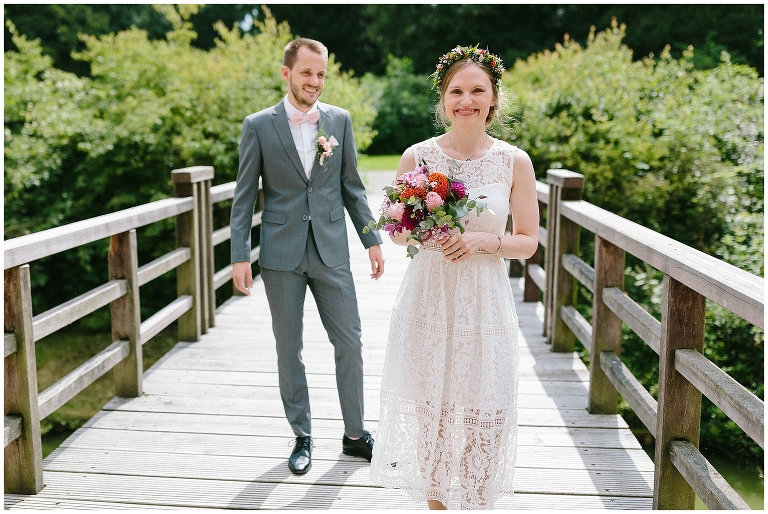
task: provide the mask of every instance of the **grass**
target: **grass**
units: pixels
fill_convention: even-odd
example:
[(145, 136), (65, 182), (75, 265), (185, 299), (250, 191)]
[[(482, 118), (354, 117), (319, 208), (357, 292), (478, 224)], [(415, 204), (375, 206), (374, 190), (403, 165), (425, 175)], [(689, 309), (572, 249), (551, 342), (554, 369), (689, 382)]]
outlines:
[(397, 169), (401, 155), (368, 155), (362, 154), (359, 156), (358, 165), (359, 171), (363, 172), (374, 171), (393, 171)]
[[(36, 351), (38, 382), (38, 391), (42, 392), (113, 342), (110, 333), (96, 333), (70, 326), (42, 339), (36, 343)], [(68, 436), (101, 410), (104, 405), (115, 396), (113, 372), (109, 371), (41, 422), (43, 457), (45, 457), (58, 447)], [(177, 343), (176, 325), (172, 324), (156, 336), (143, 347), (143, 362), (145, 371)]]

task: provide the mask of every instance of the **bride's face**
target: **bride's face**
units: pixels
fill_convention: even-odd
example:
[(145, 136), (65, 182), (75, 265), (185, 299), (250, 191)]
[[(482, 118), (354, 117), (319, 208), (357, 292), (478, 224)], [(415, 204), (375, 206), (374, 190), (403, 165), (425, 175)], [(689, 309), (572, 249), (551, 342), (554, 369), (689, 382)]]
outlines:
[(484, 128), (491, 106), (495, 105), (490, 77), (480, 66), (470, 65), (464, 67), (455, 73), (448, 84), (443, 97), (443, 104), (446, 113), (452, 124), (457, 125), (472, 124), (477, 123)]

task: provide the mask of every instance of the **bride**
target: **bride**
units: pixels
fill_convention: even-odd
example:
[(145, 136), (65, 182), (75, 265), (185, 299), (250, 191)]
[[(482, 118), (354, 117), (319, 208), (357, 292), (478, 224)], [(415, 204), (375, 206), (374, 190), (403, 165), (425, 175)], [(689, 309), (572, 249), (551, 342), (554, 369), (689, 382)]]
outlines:
[[(444, 135), (415, 144), (404, 152), (398, 168), (398, 176), (414, 169), (423, 159), (431, 171), (457, 177), (468, 186), (470, 198), (484, 197), (485, 208), (480, 215), (465, 217), (466, 232), (423, 244), (409, 265), (394, 305), (382, 379), (380, 421), (370, 472), (374, 484), (406, 490), (415, 501), (427, 501), (430, 509), (461, 508), (491, 509), (501, 495), (512, 494), (517, 435), (517, 346), (518, 322), (504, 259), (529, 258), (537, 249), (539, 216), (533, 167), (526, 152), (486, 134), (486, 128), (499, 113), (500, 85), (504, 69), (501, 59), (485, 50), (459, 46), (439, 59), (433, 85), (440, 95), (437, 114), (448, 130)], [(512, 234), (504, 234), (510, 206), (514, 222)], [(391, 237), (395, 243), (407, 246), (406, 233)], [(451, 162), (461, 163), (456, 171)]]

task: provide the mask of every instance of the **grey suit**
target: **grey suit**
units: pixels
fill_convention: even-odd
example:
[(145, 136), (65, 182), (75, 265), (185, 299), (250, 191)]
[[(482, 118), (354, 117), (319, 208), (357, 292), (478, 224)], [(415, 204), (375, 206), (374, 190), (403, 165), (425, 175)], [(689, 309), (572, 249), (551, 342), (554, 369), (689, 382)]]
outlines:
[(240, 146), (240, 164), (231, 212), (231, 262), (249, 261), (251, 246), (250, 228), (260, 177), (264, 193), (259, 262), (272, 317), (273, 329), (276, 341), (280, 390), (287, 418), (297, 436), (311, 435), (311, 420), (307, 384), (302, 357), (303, 305), (308, 285), (315, 298), (323, 324), (335, 349), (336, 377), (346, 435), (357, 438), (363, 436), (363, 394), (361, 326), (350, 265), (344, 209), (348, 212), (365, 248), (381, 243), (381, 238), (375, 230), (362, 235), (362, 228), (373, 218), (357, 168), (357, 159), (350, 115), (346, 110), (318, 102), (319, 126), (340, 143), (321, 167), (317, 156), (309, 179), (307, 179), (292, 137), (283, 101), (275, 105), (245, 118)]

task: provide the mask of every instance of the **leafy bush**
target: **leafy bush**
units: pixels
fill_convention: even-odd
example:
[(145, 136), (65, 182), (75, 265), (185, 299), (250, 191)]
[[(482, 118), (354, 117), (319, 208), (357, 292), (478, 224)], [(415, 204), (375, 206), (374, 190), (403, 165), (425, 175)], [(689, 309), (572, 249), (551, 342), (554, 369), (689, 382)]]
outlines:
[(542, 52), (517, 63), (505, 76), (505, 85), (509, 89), (521, 123), (508, 138), (528, 151), (541, 178), (549, 168), (566, 168), (585, 174), (584, 199), (712, 255), (739, 212), (763, 213), (763, 82), (753, 69), (725, 61), (712, 70), (696, 71), (691, 63), (693, 49), (677, 60), (664, 53), (657, 59), (632, 60), (632, 51), (621, 44), (625, 29), (616, 25), (600, 34), (591, 33), (586, 49), (567, 39), (553, 52)]
[(434, 122), (434, 105), (438, 97), (431, 89), (431, 83), (427, 75), (416, 75), (412, 73), (413, 66), (410, 59), (398, 59), (389, 55), (386, 76), (380, 79), (369, 74), (364, 77), (364, 82), (369, 88), (378, 112), (373, 124), (376, 135), (367, 151), (370, 154), (400, 154), (413, 144), (443, 132), (437, 129)]
[[(590, 34), (586, 49), (567, 39), (552, 52), (542, 52), (518, 63), (504, 76), (514, 104), (513, 116), (522, 121), (505, 137), (530, 153), (539, 177), (544, 180), (547, 168), (566, 168), (585, 175), (584, 199), (757, 275), (763, 276), (763, 180), (764, 174), (763, 81), (752, 68), (732, 64), (724, 54), (720, 65), (708, 70), (694, 70), (692, 48), (675, 60), (666, 51), (657, 60), (650, 57), (633, 62), (631, 50), (621, 44), (626, 29), (615, 24), (608, 31)], [(764, 332), (709, 301), (704, 354), (757, 396), (763, 397)], [(701, 445), (761, 467), (763, 451), (706, 398), (703, 403)], [(628, 255), (627, 293), (659, 320), (661, 312), (661, 273)], [(654, 397), (658, 391), (658, 356), (625, 326), (622, 342), (622, 359)], [(624, 402), (620, 410), (632, 425), (641, 424)], [(580, 311), (589, 313), (592, 304), (580, 296)], [(586, 251), (592, 245), (588, 239), (583, 239)]]
[[(145, 31), (134, 29), (98, 37), (82, 36), (86, 48), (75, 57), (91, 65), (90, 79), (52, 68), (51, 59), (43, 55), (39, 43), (14, 34), (15, 51), (5, 52), (5, 238), (11, 238), (172, 196), (170, 170), (195, 165), (213, 165), (216, 184), (235, 180), (238, 168), (240, 130), (245, 116), (279, 102), (287, 88), (279, 73), (285, 44), (292, 38), (288, 24), (277, 24), (271, 16), (257, 24), (258, 34), (245, 34), (217, 25), (220, 37), (214, 49), (204, 51), (190, 46), (196, 36), (185, 19), (195, 10), (167, 5), (160, 7), (174, 27), (164, 40), (150, 40)], [(33, 295), (36, 312), (49, 308), (106, 281), (106, 242), (99, 242), (34, 263), (34, 287), (43, 287), (56, 277), (72, 275), (74, 269), (81, 272), (77, 284), (64, 281), (40, 295)], [(340, 72), (339, 65), (331, 59), (323, 101), (343, 106), (351, 112), (358, 149), (363, 151), (373, 139), (371, 125), (376, 114), (367, 92), (352, 75)], [(141, 230), (138, 261), (142, 264), (171, 249), (175, 241), (172, 219)], [(145, 286), (150, 294), (142, 294), (144, 313), (149, 313), (171, 300), (176, 287), (171, 277), (163, 277)], [(98, 326), (107, 320), (93, 321)]]

